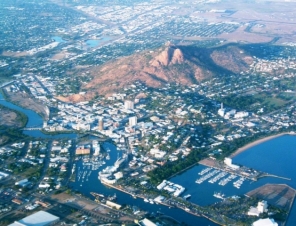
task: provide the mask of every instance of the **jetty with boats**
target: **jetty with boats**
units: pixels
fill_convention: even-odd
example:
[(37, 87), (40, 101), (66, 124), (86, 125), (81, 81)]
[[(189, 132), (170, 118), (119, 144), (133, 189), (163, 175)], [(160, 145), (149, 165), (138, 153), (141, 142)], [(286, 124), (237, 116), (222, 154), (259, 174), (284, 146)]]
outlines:
[[(245, 166), (240, 166), (232, 164), (230, 158), (225, 158), (225, 159), (224, 161), (218, 160), (211, 158), (207, 158), (200, 161), (199, 164), (209, 167), (204, 170), (199, 173), (199, 175), (201, 175), (206, 174), (201, 178), (196, 181), (196, 183), (201, 183), (209, 178), (207, 173), (207, 172), (211, 172), (208, 168), (212, 168), (216, 170), (221, 171), (237, 176), (239, 176), (245, 179), (241, 179), (241, 181), (237, 183), (236, 187), (239, 188), (243, 181), (246, 179), (253, 180), (251, 181), (256, 181), (261, 178), (264, 177), (268, 177), (266, 176), (280, 178), (286, 180), (290, 180), (290, 178), (287, 178), (275, 175), (270, 174), (256, 170), (249, 168)], [(229, 183), (229, 177), (228, 179), (221, 183), (222, 186), (227, 180)], [(230, 164), (226, 164), (228, 163), (226, 160), (230, 160)]]

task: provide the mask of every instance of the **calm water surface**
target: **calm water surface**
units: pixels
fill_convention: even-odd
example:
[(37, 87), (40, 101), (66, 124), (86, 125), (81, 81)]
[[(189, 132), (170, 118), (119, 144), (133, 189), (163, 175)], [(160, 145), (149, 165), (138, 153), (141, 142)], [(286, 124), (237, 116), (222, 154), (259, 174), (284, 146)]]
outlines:
[[(234, 163), (239, 164), (262, 171), (284, 177), (291, 178), (291, 181), (276, 178), (268, 177), (261, 179), (257, 182), (247, 181), (244, 182), (240, 189), (235, 188), (233, 185), (233, 181), (224, 186), (220, 186), (217, 182), (212, 184), (206, 181), (201, 184), (196, 184), (195, 181), (199, 177), (198, 172), (207, 167), (201, 166), (197, 166), (175, 177), (170, 180), (183, 186), (187, 189), (184, 194), (191, 194), (191, 201), (200, 205), (209, 205), (220, 200), (214, 197), (213, 196), (214, 192), (222, 192), (226, 196), (239, 195), (243, 195), (252, 190), (268, 183), (281, 184), (287, 184), (296, 190), (296, 136), (285, 135), (280, 137), (270, 140), (255, 146), (241, 153), (232, 159)], [(294, 203), (286, 225), (291, 226), (296, 226), (296, 207)]]
[(91, 47), (96, 47), (100, 45), (101, 43), (111, 40), (111, 38), (107, 36), (105, 36), (99, 39), (92, 39), (88, 40), (85, 42), (87, 46), (93, 48)]

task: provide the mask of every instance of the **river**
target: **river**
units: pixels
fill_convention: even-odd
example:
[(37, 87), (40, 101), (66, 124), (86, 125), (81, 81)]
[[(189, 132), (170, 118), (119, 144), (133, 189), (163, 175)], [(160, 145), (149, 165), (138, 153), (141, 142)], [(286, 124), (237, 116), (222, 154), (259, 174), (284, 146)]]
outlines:
[[(26, 127), (30, 128), (35, 127), (42, 127), (43, 125), (43, 121), (42, 117), (35, 112), (34, 111), (23, 108), (5, 100), (2, 94), (0, 92), (0, 105), (2, 105), (6, 107), (11, 109), (16, 110), (23, 113), (27, 116), (28, 120), (26, 126)], [(64, 134), (50, 135), (45, 134), (38, 130), (34, 130), (30, 131), (23, 131), (24, 134), (34, 137), (49, 138), (75, 138), (78, 136), (77, 135), (72, 133), (68, 134)]]
[[(92, 192), (102, 193), (106, 195), (112, 195), (116, 192), (118, 203), (123, 204), (127, 204), (137, 206), (143, 210), (151, 212), (155, 212), (159, 211), (167, 215), (172, 217), (178, 221), (183, 222), (189, 225), (203, 225), (210, 226), (217, 225), (204, 218), (196, 217), (182, 210), (175, 208), (169, 209), (168, 207), (160, 205), (152, 205), (143, 201), (142, 199), (135, 199), (131, 196), (127, 194), (111, 188), (109, 188), (100, 183), (98, 179), (98, 172), (107, 165), (113, 165), (117, 158), (117, 150), (115, 146), (105, 142), (104, 146), (110, 148), (110, 160), (106, 160), (106, 165), (104, 165), (97, 170), (91, 172), (87, 181), (85, 181), (82, 183), (78, 181), (70, 185), (75, 189), (79, 191), (86, 196), (93, 198), (89, 193)], [(2, 94), (0, 92), (0, 104), (8, 108), (19, 111), (23, 113), (28, 117), (28, 121), (26, 127), (39, 127), (43, 125), (43, 121), (41, 116), (31, 110), (25, 109), (16, 105), (5, 100)], [(47, 135), (37, 130), (31, 131), (24, 131), (24, 134), (34, 137), (49, 138), (55, 139), (58, 138), (67, 138), (71, 139), (76, 138), (77, 134), (69, 134)], [(76, 174), (77, 175), (79, 167), (82, 167), (82, 160), (77, 161)]]

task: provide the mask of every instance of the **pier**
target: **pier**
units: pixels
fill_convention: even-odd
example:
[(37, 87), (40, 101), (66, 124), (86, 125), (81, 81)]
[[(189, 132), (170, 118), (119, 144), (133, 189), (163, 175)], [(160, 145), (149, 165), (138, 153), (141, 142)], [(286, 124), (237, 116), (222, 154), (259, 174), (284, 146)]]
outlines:
[(229, 173), (235, 175), (246, 178), (251, 180), (256, 181), (261, 178), (266, 177), (273, 177), (286, 180), (291, 180), (291, 178), (288, 178), (271, 174), (254, 170), (244, 166), (242, 166), (238, 169), (234, 169), (229, 167), (221, 161), (218, 161), (214, 159), (208, 158), (200, 161), (199, 164)]
[(257, 181), (262, 172), (255, 171), (257, 172), (255, 174), (249, 172), (252, 170), (246, 167), (241, 167), (238, 169), (233, 169), (226, 166), (223, 162), (219, 161), (209, 158), (208, 158), (200, 161), (199, 164), (209, 167), (219, 170), (235, 175), (249, 179), (255, 181)]
[(257, 178), (260, 179), (258, 178), (269, 177), (273, 177), (286, 180), (291, 180), (291, 178), (288, 178), (284, 177), (271, 174), (265, 173), (264, 173)]
[(22, 129), (25, 131), (29, 131), (38, 130), (42, 130), (42, 128), (40, 127), (26, 127)]
[[(177, 208), (182, 210), (192, 215), (199, 217), (203, 217), (215, 223), (220, 225), (224, 225), (225, 222), (230, 222), (234, 223), (236, 222), (232, 219), (228, 218), (227, 216), (221, 215), (217, 212), (211, 212), (209, 208), (207, 207), (200, 206), (194, 203), (187, 201), (182, 198), (178, 197), (172, 197), (170, 198), (165, 200), (161, 202), (155, 202), (155, 204), (158, 204), (166, 206), (170, 208)], [(104, 185), (115, 189), (130, 195), (134, 197), (135, 198), (139, 198), (143, 199), (148, 198), (143, 195), (138, 195), (132, 192), (128, 191), (122, 187), (109, 184), (102, 182), (100, 183), (104, 184)]]

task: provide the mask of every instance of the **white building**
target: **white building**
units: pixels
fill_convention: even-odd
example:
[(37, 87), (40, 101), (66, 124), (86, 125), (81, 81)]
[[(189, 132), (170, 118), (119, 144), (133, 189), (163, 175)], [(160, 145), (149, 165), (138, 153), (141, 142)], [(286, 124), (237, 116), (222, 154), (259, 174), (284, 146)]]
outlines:
[(157, 226), (157, 224), (153, 223), (153, 222), (146, 218), (142, 219), (144, 220), (139, 221), (139, 225), (144, 226)]
[(137, 117), (135, 116), (131, 117), (129, 119), (129, 126), (131, 127), (136, 125), (137, 123)]
[(266, 211), (268, 206), (267, 201), (263, 201), (265, 200), (258, 202), (257, 208), (260, 213), (262, 213)]
[(259, 217), (260, 213), (257, 208), (253, 207), (250, 207), (249, 211), (248, 211), (247, 215), (251, 216), (255, 216)]
[(219, 110), (218, 111), (218, 115), (221, 115), (219, 116), (224, 117), (225, 113), (225, 109), (223, 107), (223, 103), (221, 103), (221, 106)]
[(254, 226), (278, 226), (278, 223), (275, 222), (274, 219), (271, 219), (267, 218), (265, 219), (261, 219), (256, 221), (251, 225)]
[(234, 116), (234, 118), (243, 118), (248, 116), (250, 114), (248, 112), (240, 111), (242, 112), (237, 112)]
[(15, 182), (15, 185), (23, 186), (22, 185), (28, 182), (28, 181), (27, 177), (26, 179), (21, 180), (17, 182)]
[(19, 226), (34, 225), (43, 226), (52, 225), (58, 222), (59, 221), (59, 217), (56, 216), (44, 211), (41, 211), (37, 212), (24, 218), (9, 225), (7, 226)]
[(97, 156), (100, 154), (100, 146), (99, 146), (95, 148), (94, 149), (94, 154), (92, 155)]
[(240, 167), (238, 165), (232, 164), (232, 159), (230, 158), (225, 158), (224, 161), (225, 164), (229, 167), (235, 170), (239, 169)]
[(255, 207), (251, 207), (248, 212), (247, 214), (250, 216), (257, 216), (257, 217), (262, 213), (266, 212), (267, 210), (268, 205), (266, 201), (263, 200), (263, 201), (258, 202), (258, 204), (256, 208)]
[(236, 114), (236, 110), (235, 109), (233, 109), (229, 111), (224, 115), (225, 120), (226, 119), (228, 119)]
[(152, 148), (150, 151), (151, 156), (152, 155), (156, 158), (163, 158), (166, 154), (166, 152), (164, 151), (162, 151), (156, 148)]
[(50, 184), (42, 182), (41, 182), (38, 187), (41, 188), (49, 188), (50, 186)]
[(124, 105), (124, 109), (129, 110), (130, 109), (134, 109), (134, 102), (129, 100), (125, 100)]
[(225, 158), (224, 161), (225, 164), (229, 166), (232, 165), (232, 159), (230, 158)]

